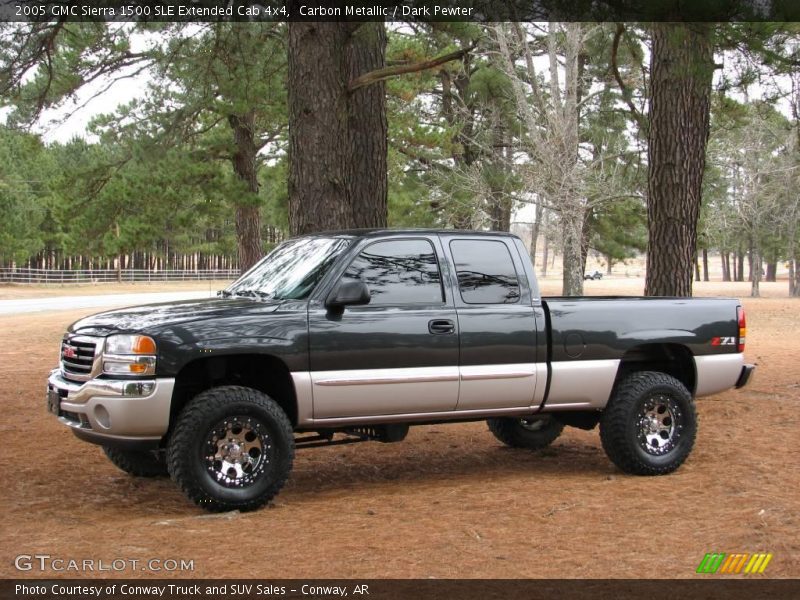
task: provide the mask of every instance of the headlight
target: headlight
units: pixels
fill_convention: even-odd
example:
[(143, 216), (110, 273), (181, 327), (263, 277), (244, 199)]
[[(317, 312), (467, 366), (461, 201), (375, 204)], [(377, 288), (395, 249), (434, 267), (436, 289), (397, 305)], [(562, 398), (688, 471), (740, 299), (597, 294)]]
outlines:
[(115, 335), (107, 337), (103, 355), (103, 373), (113, 375), (154, 375), (156, 363), (156, 343), (151, 337), (138, 335)]

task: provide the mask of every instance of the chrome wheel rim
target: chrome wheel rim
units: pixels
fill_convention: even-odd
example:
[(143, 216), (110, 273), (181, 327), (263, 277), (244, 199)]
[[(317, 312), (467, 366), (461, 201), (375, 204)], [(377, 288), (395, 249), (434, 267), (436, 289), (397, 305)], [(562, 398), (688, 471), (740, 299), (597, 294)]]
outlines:
[(248, 416), (233, 416), (220, 421), (208, 433), (203, 448), (204, 461), (207, 472), (216, 483), (231, 488), (242, 488), (250, 486), (266, 471), (272, 456), (272, 442), (265, 426), (258, 420)]
[(683, 430), (683, 416), (678, 403), (671, 397), (663, 394), (659, 394), (646, 399), (637, 417), (637, 437), (639, 445), (646, 453), (656, 456), (661, 456), (667, 454), (675, 448)]

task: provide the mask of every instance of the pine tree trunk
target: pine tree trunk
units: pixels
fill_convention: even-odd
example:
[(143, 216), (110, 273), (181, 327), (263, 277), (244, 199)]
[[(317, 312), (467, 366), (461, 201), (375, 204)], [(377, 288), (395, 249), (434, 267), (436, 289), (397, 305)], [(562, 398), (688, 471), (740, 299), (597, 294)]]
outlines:
[(789, 269), (789, 297), (795, 297), (800, 296), (800, 282), (797, 281), (800, 276), (797, 269), (797, 264), (795, 251), (796, 247), (797, 221), (793, 219), (790, 220), (788, 235), (788, 255), (787, 257)]
[(347, 166), (348, 122), (347, 97), (347, 73), (344, 51), (348, 36), (344, 23), (330, 23), (299, 22), (289, 24), (288, 94), (289, 118), (289, 178), (288, 182), (289, 226), (292, 235), (344, 228), (353, 222), (352, 209), (348, 199), (347, 179), (349, 174)]
[(708, 251), (707, 247), (702, 249), (703, 271), (703, 281), (708, 283), (709, 279), (709, 268)]
[(546, 226), (543, 233), (543, 256), (541, 272), (542, 278), (547, 276), (549, 253), (550, 249), (549, 245), (549, 241)]
[(710, 99), (714, 64), (710, 25), (704, 24), (655, 23), (652, 27), (650, 117), (648, 136), (648, 209), (649, 234), (645, 294), (649, 296), (691, 296), (692, 268), (696, 245), (697, 231), (706, 148), (709, 132)]
[(745, 257), (743, 251), (739, 250), (736, 254), (736, 275), (735, 280), (738, 282), (744, 282), (744, 263)]
[(777, 260), (767, 262), (767, 266), (765, 278), (765, 281), (770, 282), (775, 282), (777, 273)]
[[(388, 210), (387, 153), (387, 125), (385, 83), (381, 81), (349, 93), (347, 108), (347, 120), (349, 140), (347, 189), (352, 208), (353, 221), (352, 226), (360, 228), (387, 227)], [(345, 54), (347, 83), (364, 74), (385, 67), (386, 33), (383, 22), (369, 22), (356, 25), (346, 46)]]
[(233, 170), (245, 186), (246, 193), (236, 200), (236, 216), (235, 214), (239, 269), (243, 274), (263, 256), (263, 251), (260, 234), (261, 224), (258, 193), (259, 187), (257, 176), (257, 147), (254, 135), (254, 114), (251, 112), (244, 115), (229, 115), (228, 120), (232, 130), (236, 149), (233, 158)]
[[(535, 220), (532, 227), (531, 234), (530, 256), (532, 265), (535, 270), (536, 263), (536, 254), (538, 241), (542, 227), (542, 220), (544, 217), (544, 208), (543, 201), (539, 200), (536, 204), (535, 215)], [(546, 256), (545, 258), (545, 264), (546, 262)]]
[(762, 276), (760, 249), (755, 245), (751, 250), (750, 256), (751, 258), (751, 271), (750, 275), (751, 287), (751, 297), (760, 297), (760, 283)]
[(582, 248), (582, 233), (584, 216), (581, 210), (574, 206), (563, 206), (561, 215), (563, 240), (563, 261), (562, 294), (566, 296), (583, 296)]
[(289, 24), (288, 94), (289, 98), (289, 228), (293, 235), (325, 230), (359, 227), (385, 227), (387, 222), (387, 131), (384, 84), (376, 83), (350, 93), (347, 86), (353, 77), (384, 66), (386, 37), (383, 23), (293, 22)]

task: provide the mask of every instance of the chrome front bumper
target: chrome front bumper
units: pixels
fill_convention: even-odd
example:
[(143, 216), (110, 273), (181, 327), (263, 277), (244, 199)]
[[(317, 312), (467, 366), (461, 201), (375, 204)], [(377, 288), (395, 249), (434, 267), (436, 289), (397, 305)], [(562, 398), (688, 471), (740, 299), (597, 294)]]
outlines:
[(48, 410), (57, 415), (60, 422), (69, 427), (80, 438), (93, 443), (116, 446), (141, 447), (157, 446), (169, 427), (170, 408), (175, 382), (174, 378), (161, 378), (138, 381), (126, 380), (94, 379), (81, 383), (64, 379), (59, 368), (49, 374), (47, 389)]

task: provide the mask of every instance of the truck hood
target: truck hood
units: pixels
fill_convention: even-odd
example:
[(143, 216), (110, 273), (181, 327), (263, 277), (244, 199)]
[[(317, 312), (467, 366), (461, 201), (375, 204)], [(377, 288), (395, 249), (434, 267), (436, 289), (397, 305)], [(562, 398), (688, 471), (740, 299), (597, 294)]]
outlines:
[(67, 330), (71, 333), (105, 336), (114, 333), (156, 333), (161, 327), (230, 316), (234, 314), (273, 313), (281, 303), (277, 301), (267, 301), (248, 298), (211, 298), (150, 304), (113, 310), (85, 317), (71, 324)]

